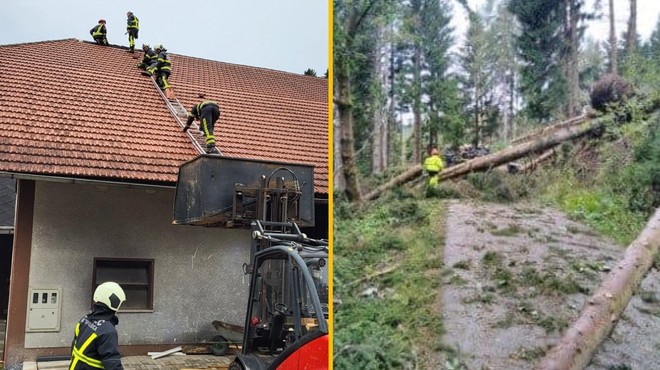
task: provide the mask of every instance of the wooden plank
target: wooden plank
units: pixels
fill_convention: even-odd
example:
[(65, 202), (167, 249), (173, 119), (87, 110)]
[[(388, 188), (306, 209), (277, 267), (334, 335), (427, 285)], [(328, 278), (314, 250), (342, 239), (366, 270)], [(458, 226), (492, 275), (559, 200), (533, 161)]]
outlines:
[(198, 344), (194, 345), (193, 344), (189, 345), (184, 345), (183, 348), (183, 352), (187, 354), (211, 354), (210, 345), (208, 344)]

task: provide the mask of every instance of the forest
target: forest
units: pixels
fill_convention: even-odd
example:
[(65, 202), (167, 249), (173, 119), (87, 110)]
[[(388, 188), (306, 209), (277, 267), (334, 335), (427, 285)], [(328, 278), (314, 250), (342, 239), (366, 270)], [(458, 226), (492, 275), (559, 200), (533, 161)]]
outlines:
[[(613, 0), (401, 0), (333, 0), (334, 300), (334, 365), (336, 369), (435, 368), (460, 369), (485, 368), (567, 368), (612, 369), (645, 368), (659, 359), (636, 350), (633, 339), (627, 349), (609, 343), (627, 327), (617, 323), (621, 316), (650, 327), (660, 329), (659, 259), (660, 145), (660, 14), (656, 14), (652, 33), (642, 37), (637, 20), (652, 1), (626, 0), (623, 15)], [(486, 342), (477, 345), (453, 331), (462, 318), (451, 316), (452, 301), (475, 318), (474, 335), (484, 326)], [(428, 186), (422, 164), (433, 148), (439, 148), (445, 165), (438, 188)], [(489, 355), (488, 348), (506, 340), (516, 344), (514, 329), (544, 330), (536, 340)], [(585, 321), (584, 315), (602, 305), (611, 317), (607, 324)], [(607, 33), (596, 38), (588, 31), (597, 23), (606, 24)], [(660, 352), (660, 340), (644, 341), (655, 352)], [(499, 313), (496, 324), (480, 322)], [(617, 303), (599, 302), (600, 294)], [(539, 221), (541, 216), (554, 220), (548, 224)], [(562, 262), (548, 262), (560, 255)], [(516, 250), (506, 249), (519, 242)]]

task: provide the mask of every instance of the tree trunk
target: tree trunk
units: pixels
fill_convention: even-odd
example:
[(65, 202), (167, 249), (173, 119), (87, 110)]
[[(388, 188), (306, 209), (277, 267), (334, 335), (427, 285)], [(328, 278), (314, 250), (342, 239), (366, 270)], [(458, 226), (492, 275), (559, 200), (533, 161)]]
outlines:
[(657, 209), (654, 216), (649, 220), (646, 227), (634, 242), (627, 248), (624, 257), (595, 293), (587, 302), (576, 322), (567, 330), (557, 345), (550, 350), (537, 366), (537, 370), (583, 369), (588, 365), (597, 348), (608, 336), (627, 305), (634, 291), (638, 286), (646, 273), (651, 267), (660, 247), (660, 209)]
[(567, 107), (567, 117), (573, 117), (578, 111), (578, 103), (580, 90), (579, 85), (579, 41), (578, 26), (580, 18), (580, 6), (579, 1), (574, 0), (569, 1), (568, 36), (569, 54), (567, 60), (567, 75), (569, 82), (569, 97)]
[(421, 110), (421, 47), (418, 42), (415, 43), (414, 58), (414, 72), (413, 70), (414, 80), (413, 82), (414, 86), (413, 118), (413, 152), (412, 159), (413, 163), (421, 163), (422, 138), (421, 137), (422, 133)]
[(543, 127), (519, 137), (512, 140), (510, 145), (515, 145), (537, 139), (542, 136), (546, 136), (552, 132), (564, 127), (573, 126), (583, 123), (588, 116), (582, 115), (574, 117), (549, 126)]
[[(604, 119), (600, 119), (579, 125), (566, 127), (552, 132), (533, 141), (527, 142), (507, 148), (489, 155), (472, 159), (455, 166), (447, 168), (440, 173), (440, 179), (445, 180), (462, 176), (474, 171), (480, 171), (490, 169), (526, 156), (530, 154), (544, 151), (562, 142), (580, 137), (584, 135), (593, 129), (601, 126)], [(372, 200), (377, 198), (385, 191), (414, 179), (422, 174), (422, 165), (415, 165), (408, 170), (364, 196), (363, 200)]]
[(358, 170), (355, 158), (352, 105), (350, 100), (351, 90), (350, 77), (349, 77), (347, 61), (337, 61), (336, 64), (338, 68), (337, 75), (338, 95), (337, 108), (339, 112), (339, 119), (341, 123), (340, 142), (340, 152), (344, 177), (346, 181), (346, 194), (349, 201), (361, 201), (361, 196), (359, 186)]
[(474, 102), (475, 106), (474, 113), (474, 136), (472, 142), (474, 148), (478, 148), (480, 140), (480, 128), (481, 124), (480, 121), (481, 115), (480, 94), (481, 92), (479, 88), (480, 87), (479, 72), (474, 72), (474, 83), (475, 88), (474, 97)]
[[(386, 145), (386, 141), (385, 137), (387, 129), (387, 113), (381, 98), (381, 94), (377, 94), (373, 100), (374, 114), (372, 118), (373, 129), (372, 146), (372, 174), (380, 174), (385, 168), (386, 157), (383, 152)], [(378, 83), (382, 86), (386, 86), (387, 80), (387, 71), (383, 71), (383, 64), (381, 60), (381, 50), (383, 33), (381, 28), (378, 32), (379, 35), (375, 50), (373, 61), (375, 71), (378, 78)]]
[(614, 6), (614, 0), (609, 0), (609, 4), (610, 32), (609, 38), (610, 48), (610, 73), (618, 74), (618, 47), (617, 42), (615, 25)]
[[(341, 159), (341, 127), (338, 115), (337, 104), (334, 104), (333, 135), (333, 187), (332, 191), (344, 192), (346, 188), (346, 183), (343, 171), (343, 167)], [(338, 100), (337, 96), (335, 94), (335, 100)]]
[(629, 0), (630, 10), (626, 43), (626, 47), (627, 55), (631, 55), (631, 54), (635, 53), (636, 46), (637, 28), (637, 21), (636, 23), (637, 15), (637, 4), (636, 0)]

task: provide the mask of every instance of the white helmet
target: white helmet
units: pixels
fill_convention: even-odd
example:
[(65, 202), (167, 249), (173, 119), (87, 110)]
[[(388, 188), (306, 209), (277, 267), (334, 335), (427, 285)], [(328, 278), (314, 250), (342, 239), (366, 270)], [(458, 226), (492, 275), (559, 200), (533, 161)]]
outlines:
[(105, 282), (98, 286), (94, 292), (93, 301), (105, 304), (109, 308), (114, 311), (117, 311), (122, 303), (127, 299), (124, 292), (120, 285), (114, 282)]

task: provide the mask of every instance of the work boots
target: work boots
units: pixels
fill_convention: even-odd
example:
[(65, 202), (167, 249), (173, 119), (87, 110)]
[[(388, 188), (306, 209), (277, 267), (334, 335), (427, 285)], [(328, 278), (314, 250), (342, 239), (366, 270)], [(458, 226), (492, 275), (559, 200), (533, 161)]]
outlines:
[(206, 153), (209, 154), (220, 154), (219, 150), (214, 146), (207, 146), (206, 149)]

